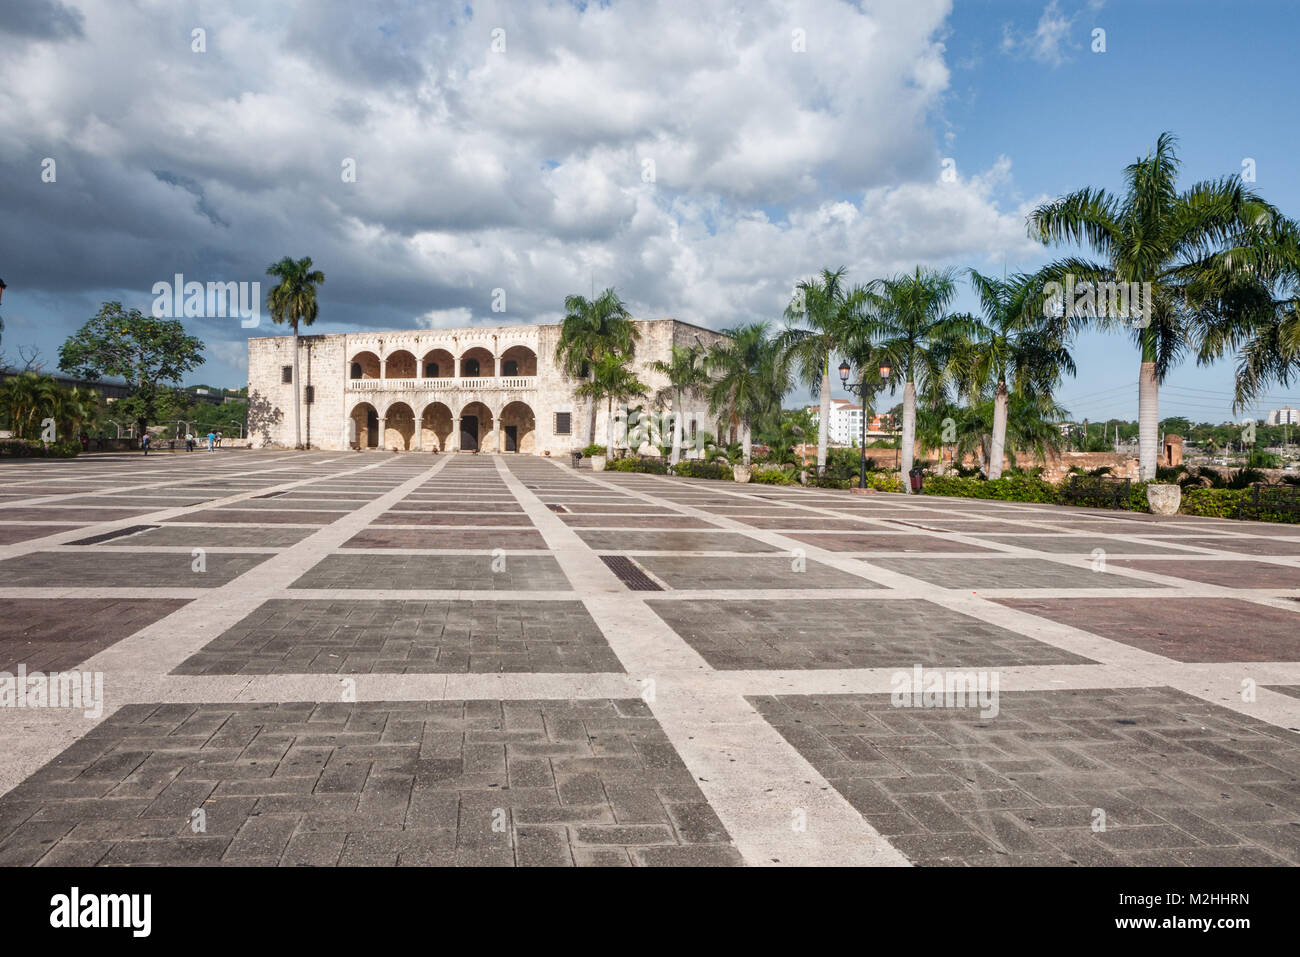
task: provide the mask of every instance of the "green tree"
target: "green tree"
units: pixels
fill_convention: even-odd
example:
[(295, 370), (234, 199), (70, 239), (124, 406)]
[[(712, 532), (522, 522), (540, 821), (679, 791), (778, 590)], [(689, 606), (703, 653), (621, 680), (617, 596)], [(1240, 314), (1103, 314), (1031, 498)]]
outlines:
[(614, 447), (614, 401), (622, 402), (646, 395), (648, 388), (629, 367), (630, 356), (614, 352), (606, 352), (591, 364), (587, 380), (577, 387), (576, 393), (590, 401), (593, 406), (603, 399), (607, 404), (607, 424), (606, 447), (612, 454)]
[(706, 359), (706, 367), (712, 379), (708, 392), (711, 415), (724, 417), (728, 424), (736, 426), (740, 432), (743, 465), (749, 466), (752, 459), (752, 435), (755, 428), (777, 420), (781, 411), (781, 402), (791, 385), (790, 368), (783, 349), (769, 337), (770, 324), (758, 322), (724, 330), (725, 339), (712, 345)]
[(818, 430), (817, 469), (822, 474), (826, 468), (830, 417), (832, 357), (859, 331), (863, 321), (863, 309), (867, 296), (863, 287), (848, 288), (844, 280), (846, 269), (842, 267), (836, 270), (824, 269), (820, 276), (799, 282), (785, 314), (787, 321), (804, 325), (790, 325), (778, 336), (778, 342), (786, 357), (798, 370), (801, 379), (820, 399), (820, 421), (827, 426)]
[[(1139, 445), (1140, 477), (1154, 480), (1158, 454), (1158, 386), (1206, 330), (1219, 329), (1221, 338), (1244, 322), (1259, 306), (1249, 263), (1278, 214), (1235, 176), (1200, 182), (1181, 192), (1175, 187), (1179, 166), (1172, 134), (1161, 133), (1152, 152), (1125, 168), (1126, 194), (1121, 198), (1101, 189), (1085, 188), (1037, 207), (1028, 218), (1030, 233), (1045, 244), (1072, 243), (1091, 247), (1100, 261), (1069, 257), (1053, 262), (1038, 273), (1042, 282), (1075, 283), (1150, 283), (1151, 299), (1144, 313), (1128, 324), (1141, 355), (1139, 375)], [(1075, 318), (1079, 324), (1099, 321), (1114, 328), (1113, 318), (1099, 317), (1085, 306), (1085, 315)]]
[(317, 286), (326, 280), (322, 271), (312, 269), (312, 260), (309, 256), (296, 260), (286, 256), (268, 268), (267, 274), (280, 280), (268, 293), (268, 308), (275, 324), (288, 324), (292, 331), (292, 376), (295, 449), (302, 448), (301, 423), (301, 388), (300, 384), (298, 339), (300, 325), (310, 326), (318, 316)]
[(954, 355), (956, 375), (973, 404), (992, 391), (993, 415), (986, 474), (991, 481), (1001, 477), (1007, 431), (1010, 390), (1027, 397), (1050, 396), (1065, 373), (1074, 374), (1076, 370), (1065, 340), (1067, 326), (1043, 316), (1037, 278), (1022, 274), (1001, 280), (983, 275), (973, 269), (969, 271), (970, 282), (979, 299), (984, 319), (976, 321), (970, 338), (958, 342)]
[(59, 347), (59, 366), (62, 371), (90, 381), (97, 381), (107, 376), (123, 378), (131, 393), (116, 403), (115, 408), (134, 421), (142, 434), (150, 424), (158, 421), (168, 386), (179, 382), (184, 375), (204, 362), (202, 341), (186, 333), (180, 320), (148, 317), (136, 309), (126, 310), (118, 301), (103, 302), (98, 313)]
[(701, 344), (685, 347), (673, 346), (669, 360), (654, 360), (649, 368), (666, 376), (669, 383), (655, 396), (656, 404), (662, 404), (670, 399), (674, 400), (673, 429), (671, 444), (670, 463), (675, 464), (680, 460), (683, 441), (683, 402), (685, 397), (699, 397), (710, 380), (704, 362), (705, 350)]
[(900, 471), (904, 490), (910, 489), (907, 473), (913, 466), (916, 432), (917, 388), (938, 401), (951, 371), (953, 353), (963, 336), (969, 337), (977, 326), (971, 317), (950, 314), (948, 310), (957, 292), (953, 271), (927, 269), (919, 266), (911, 273), (874, 281), (868, 287), (869, 321), (865, 330), (876, 338), (879, 357), (888, 361), (896, 372), (891, 378), (891, 391), (897, 381), (903, 382), (902, 425)]
[[(607, 354), (631, 355), (640, 334), (624, 305), (613, 288), (607, 288), (593, 301), (579, 295), (570, 295), (564, 300), (565, 316), (561, 323), (555, 354), (556, 363), (568, 377), (593, 382), (595, 364)], [(588, 442), (595, 443), (597, 400), (593, 398), (588, 403)], [(590, 389), (581, 394), (590, 396), (594, 393)]]

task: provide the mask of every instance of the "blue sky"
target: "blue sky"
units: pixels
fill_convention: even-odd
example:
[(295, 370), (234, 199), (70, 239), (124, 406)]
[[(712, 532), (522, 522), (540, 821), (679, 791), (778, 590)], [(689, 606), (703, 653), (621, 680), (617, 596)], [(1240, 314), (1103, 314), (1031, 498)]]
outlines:
[[(49, 369), (60, 342), (109, 298), (148, 310), (157, 280), (265, 281), (265, 267), (285, 255), (310, 255), (327, 275), (316, 332), (557, 321), (564, 295), (613, 284), (639, 317), (672, 316), (713, 328), (779, 316), (793, 283), (824, 266), (847, 266), (853, 282), (925, 266), (1030, 269), (1056, 254), (1027, 240), (1023, 216), (1034, 203), (1086, 185), (1120, 188), (1122, 170), (1166, 129), (1178, 135), (1185, 182), (1241, 172), (1243, 158), (1255, 159), (1258, 191), (1292, 217), (1300, 214), (1296, 129), (1285, 109), (1297, 87), (1293, 4), (1279, 0), (1232, 3), (1200, 0), (974, 0), (752, 1), (743, 6), (670, 0), (592, 5), (386, 2), (375, 7), (337, 0), (271, 7), (255, 0), (193, 2), (10, 0), (0, 72), (0, 275), (6, 280), (4, 353), (38, 346)], [(1061, 389), (1060, 400), (1078, 418), (1136, 417), (1137, 352), (1122, 336), (1085, 335), (1075, 348), (1079, 375)], [(1200, 369), (1189, 361), (1171, 375), (1161, 395), (1161, 413), (1220, 422), (1230, 417), (1231, 363)], [(225, 319), (186, 320), (209, 348), (193, 381), (243, 384), (247, 336), (271, 334)], [(1275, 387), (1256, 413), (1300, 399)], [(57, 183), (39, 179), (44, 158), (58, 161)], [(357, 182), (340, 182), (342, 160), (356, 161)], [(507, 291), (506, 313), (491, 312), (493, 289)], [(1105, 29), (1106, 52), (1091, 52), (1093, 28)], [(954, 161), (957, 181), (941, 180), (943, 160)], [(194, 29), (204, 29), (204, 50), (193, 50)]]

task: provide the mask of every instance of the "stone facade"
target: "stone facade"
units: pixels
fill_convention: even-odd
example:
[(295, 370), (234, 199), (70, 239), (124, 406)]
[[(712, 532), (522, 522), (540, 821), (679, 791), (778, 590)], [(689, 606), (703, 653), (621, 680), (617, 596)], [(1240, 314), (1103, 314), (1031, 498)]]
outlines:
[[(325, 450), (478, 451), (561, 455), (589, 445), (590, 408), (586, 400), (574, 394), (578, 381), (569, 379), (555, 364), (558, 324), (299, 336), (303, 444)], [(294, 432), (291, 336), (249, 339), (249, 443), (255, 447), (292, 447)], [(655, 409), (654, 395), (668, 380), (648, 363), (670, 359), (672, 346), (711, 345), (723, 338), (718, 332), (669, 319), (636, 321), (640, 335), (632, 367), (651, 391), (647, 399), (629, 403)], [(703, 397), (684, 401), (684, 428), (716, 432)], [(605, 402), (596, 411), (595, 442), (605, 443), (607, 417)], [(568, 413), (569, 431), (564, 433), (561, 419)]]

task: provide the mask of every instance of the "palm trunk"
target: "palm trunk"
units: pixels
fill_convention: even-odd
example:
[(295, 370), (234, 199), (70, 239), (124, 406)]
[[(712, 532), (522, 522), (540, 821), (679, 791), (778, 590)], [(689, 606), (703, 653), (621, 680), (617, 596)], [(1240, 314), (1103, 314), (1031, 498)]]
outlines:
[(1002, 474), (1008, 415), (1008, 391), (1005, 382), (999, 381), (995, 393), (993, 427), (987, 475), (990, 481), (998, 479)]
[(292, 347), (293, 351), (292, 362), (292, 383), (294, 418), (295, 438), (294, 449), (301, 449), (302, 445), (301, 434), (301, 408), (300, 399), (298, 334), (296, 322), (293, 329)]
[(608, 457), (612, 460), (614, 451), (614, 435), (612, 409), (612, 397), (607, 400), (607, 410), (606, 451)]
[(672, 449), (670, 457), (670, 463), (675, 465), (680, 461), (683, 441), (682, 402), (682, 395), (678, 392), (673, 427)]
[[(588, 410), (589, 426), (588, 430), (589, 440), (588, 444), (596, 444), (596, 431), (598, 408), (598, 399), (593, 393), (588, 399)], [(590, 382), (594, 382), (594, 371), (588, 378)]]
[(742, 459), (743, 463), (747, 468), (751, 463), (751, 452), (752, 448), (751, 429), (749, 420), (747, 418), (742, 421), (741, 430), (742, 452)]
[(831, 404), (830, 385), (829, 352), (825, 359), (821, 386), (820, 405), (820, 425), (818, 431), (818, 441), (817, 466), (819, 474), (824, 474), (828, 455), (828, 436), (830, 425), (830, 410)]
[(904, 493), (911, 494), (909, 473), (913, 465), (915, 441), (916, 411), (916, 392), (914, 382), (909, 378), (903, 390), (903, 416), (900, 458), (900, 473)]
[(1158, 430), (1158, 385), (1154, 361), (1143, 361), (1141, 365), (1139, 381), (1139, 479), (1148, 481), (1155, 480), (1158, 454), (1157, 434)]

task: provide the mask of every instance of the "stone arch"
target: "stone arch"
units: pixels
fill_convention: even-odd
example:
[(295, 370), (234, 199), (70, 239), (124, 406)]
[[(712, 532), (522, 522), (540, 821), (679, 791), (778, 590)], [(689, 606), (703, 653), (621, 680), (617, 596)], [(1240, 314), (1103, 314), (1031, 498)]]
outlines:
[(430, 378), (451, 378), (455, 376), (456, 370), (456, 359), (448, 350), (441, 348), (436, 348), (425, 353), (421, 360), (419, 371), (421, 377)]
[(496, 375), (494, 358), (491, 351), (481, 346), (476, 346), (465, 350), (460, 357), (460, 375), (467, 378), (480, 377), (492, 377)]
[(460, 412), (460, 442), (458, 448), (465, 451), (491, 451), (495, 449), (495, 433), (496, 417), (491, 409), (484, 402), (474, 401), (465, 405)]
[(380, 377), (380, 361), (378, 355), (371, 351), (365, 350), (355, 354), (351, 359), (349, 365), (349, 379), (376, 379)]
[(454, 418), (451, 408), (441, 401), (432, 401), (424, 408), (421, 415), (421, 448), (427, 450), (448, 451), (452, 446), (451, 441), (454, 424)]
[(500, 413), (501, 451), (533, 454), (536, 450), (536, 418), (532, 408), (524, 401), (513, 401), (504, 406)]
[(535, 376), (537, 372), (537, 354), (530, 348), (523, 345), (514, 345), (505, 350), (501, 355), (501, 376)]
[(391, 353), (386, 357), (384, 369), (386, 379), (398, 379), (415, 378), (417, 374), (416, 358), (410, 351), (402, 349)]
[(378, 432), (378, 412), (371, 403), (362, 401), (356, 404), (349, 413), (351, 423), (349, 427), (349, 447), (356, 449), (377, 448), (379, 439)]
[(384, 434), (382, 448), (387, 449), (407, 450), (411, 448), (415, 433), (416, 420), (414, 412), (409, 404), (400, 400), (389, 403), (384, 416)]

